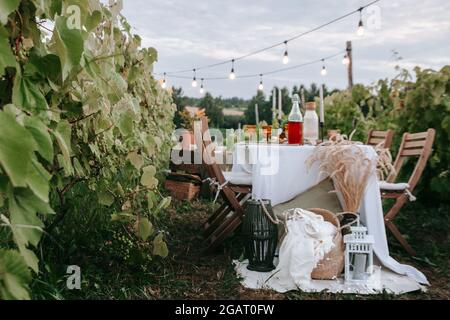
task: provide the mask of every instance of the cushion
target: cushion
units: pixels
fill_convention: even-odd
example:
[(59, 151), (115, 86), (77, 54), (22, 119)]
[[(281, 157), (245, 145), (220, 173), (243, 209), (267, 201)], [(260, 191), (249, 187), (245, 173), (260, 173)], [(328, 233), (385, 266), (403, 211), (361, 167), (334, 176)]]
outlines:
[(249, 174), (241, 172), (223, 172), (225, 179), (226, 180), (233, 184), (238, 185), (242, 185), (251, 186), (252, 184), (252, 176)]
[(406, 183), (389, 183), (385, 181), (380, 181), (379, 184), (379, 186), (381, 190), (394, 191), (403, 191), (410, 188), (410, 185)]

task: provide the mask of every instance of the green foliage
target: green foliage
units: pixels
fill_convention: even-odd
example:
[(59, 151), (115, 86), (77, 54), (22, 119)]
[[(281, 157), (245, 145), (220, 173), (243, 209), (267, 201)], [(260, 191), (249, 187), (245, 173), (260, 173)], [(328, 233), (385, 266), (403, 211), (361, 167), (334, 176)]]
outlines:
[(399, 105), (398, 116), (395, 122), (397, 126), (397, 132), (420, 132), (425, 131), (429, 128), (434, 128), (436, 131), (436, 137), (433, 154), (423, 176), (421, 184), (418, 191), (423, 202), (436, 203), (442, 202), (449, 203), (448, 196), (450, 189), (449, 179), (450, 175), (450, 97), (450, 66), (446, 66), (439, 71), (415, 69), (416, 82), (408, 81), (404, 83), (404, 87), (407, 88), (404, 94), (404, 104)]
[(325, 125), (326, 129), (339, 129), (344, 134), (350, 135), (353, 130), (357, 130), (353, 140), (360, 140), (365, 136), (366, 128), (365, 119), (358, 102), (354, 101), (351, 93), (347, 91), (335, 92), (330, 96), (326, 97), (324, 102), (325, 106)]
[(205, 109), (205, 113), (208, 118), (209, 118), (210, 122), (210, 126), (213, 128), (221, 128), (223, 125), (224, 118), (222, 110), (222, 106), (220, 104), (220, 99), (214, 99), (210, 93), (206, 93), (202, 100), (200, 101), (199, 106), (200, 108)]
[[(77, 185), (84, 185), (87, 193), (92, 193), (99, 203), (108, 207), (112, 214), (127, 216), (126, 225), (130, 226), (142, 240), (150, 239), (154, 232), (152, 222), (170, 200), (162, 196), (156, 188), (158, 184), (157, 169), (165, 167), (171, 144), (172, 120), (175, 109), (170, 93), (162, 89), (149, 73), (157, 57), (156, 49), (140, 49), (140, 38), (131, 33), (131, 27), (120, 13), (120, 6), (118, 2), (109, 7), (96, 0), (84, 1), (40, 1), (36, 0), (1, 1), (0, 6), (0, 99), (0, 198), (2, 223), (0, 234), (6, 236), (1, 245), (10, 248), (7, 255), (3, 249), (0, 258), (0, 298), (27, 298), (26, 290), (30, 277), (21, 272), (15, 277), (9, 276), (11, 266), (25, 264), (37, 274), (39, 261), (34, 251), (39, 246), (45, 228), (50, 234), (61, 222), (69, 211), (67, 205), (73, 195), (70, 190)], [(53, 22), (53, 32), (48, 33), (41, 25), (42, 18)], [(70, 5), (76, 5), (81, 11), (80, 21)], [(158, 238), (158, 246), (162, 246), (163, 239)]]

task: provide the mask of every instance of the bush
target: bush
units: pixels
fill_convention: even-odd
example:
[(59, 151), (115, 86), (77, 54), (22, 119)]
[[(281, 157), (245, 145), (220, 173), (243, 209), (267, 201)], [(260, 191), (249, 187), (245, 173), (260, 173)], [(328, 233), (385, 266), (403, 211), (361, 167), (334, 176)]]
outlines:
[[(0, 212), (2, 221), (0, 251), (0, 298), (29, 299), (27, 267), (37, 274), (45, 263), (36, 255), (44, 230), (48, 238), (41, 245), (39, 257), (47, 257), (48, 253), (44, 245), (60, 234), (57, 230), (73, 212), (71, 205), (77, 202), (85, 206), (86, 216), (101, 214), (103, 219), (111, 219), (123, 222), (126, 229), (144, 241), (150, 240), (154, 255), (167, 255), (163, 234), (156, 225), (155, 215), (170, 203), (170, 198), (163, 197), (158, 189), (158, 171), (167, 165), (173, 127), (172, 121), (175, 108), (170, 93), (162, 89), (149, 72), (158, 56), (154, 48), (140, 49), (141, 39), (131, 32), (131, 27), (120, 13), (120, 1), (105, 7), (99, 0), (66, 1), (13, 0), (1, 15), (0, 27)], [(41, 23), (42, 19), (52, 22), (53, 30), (49, 40)], [(85, 202), (75, 188), (81, 188), (89, 201)], [(73, 5), (79, 6), (81, 16), (73, 15)], [(75, 221), (72, 232), (83, 233)], [(78, 212), (73, 219), (85, 218)], [(91, 229), (104, 229), (94, 224)], [(102, 208), (92, 205), (95, 200)], [(100, 245), (99, 241), (90, 243), (95, 246)], [(93, 220), (95, 224), (105, 220)], [(77, 242), (73, 250), (79, 250)], [(71, 243), (60, 243), (65, 246)]]

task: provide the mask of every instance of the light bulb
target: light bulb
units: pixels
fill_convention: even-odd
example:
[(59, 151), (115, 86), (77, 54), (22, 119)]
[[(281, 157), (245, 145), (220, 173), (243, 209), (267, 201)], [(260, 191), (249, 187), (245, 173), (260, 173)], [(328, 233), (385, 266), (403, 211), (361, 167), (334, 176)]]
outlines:
[(262, 91), (263, 91), (264, 87), (263, 83), (261, 81), (258, 87), (259, 90)]
[(364, 36), (365, 33), (363, 21), (361, 19), (358, 26), (357, 35), (360, 36)]
[(282, 59), (283, 64), (288, 64), (289, 62), (289, 58), (287, 50), (284, 55), (283, 60)]
[(349, 57), (346, 55), (345, 55), (342, 61), (343, 64), (345, 65), (349, 65), (350, 61)]
[(161, 84), (161, 86), (164, 90), (167, 86), (166, 79), (166, 72), (165, 74), (164, 72), (163, 77)]
[(288, 48), (288, 41), (286, 41), (288, 40), (284, 41), (285, 46), (285, 50), (282, 62), (284, 63), (282, 64), (287, 64), (289, 63)]
[(321, 71), (321, 75), (323, 76), (326, 76), (327, 74), (327, 70), (325, 66), (324, 65)]
[(198, 84), (197, 83), (196, 79), (194, 78), (192, 82), (192, 87), (195, 87), (193, 88), (197, 87)]
[(229, 75), (229, 78), (230, 80), (234, 80), (236, 77), (234, 69), (234, 64), (235, 60), (233, 58), (231, 61), (232, 66), (231, 71)]
[(201, 78), (201, 86), (199, 91), (202, 96), (204, 93), (204, 78)]
[(236, 77), (234, 70), (235, 69), (232, 69), (229, 75), (229, 79), (232, 80), (234, 80)]

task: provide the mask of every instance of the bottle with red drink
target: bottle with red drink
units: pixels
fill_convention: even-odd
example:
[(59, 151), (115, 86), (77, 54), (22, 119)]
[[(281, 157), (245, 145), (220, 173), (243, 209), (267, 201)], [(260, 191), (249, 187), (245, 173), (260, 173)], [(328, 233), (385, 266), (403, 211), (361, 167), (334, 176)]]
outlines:
[(303, 144), (303, 117), (299, 107), (300, 99), (298, 95), (299, 94), (295, 94), (292, 99), (293, 105), (288, 120), (288, 144)]

